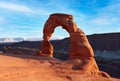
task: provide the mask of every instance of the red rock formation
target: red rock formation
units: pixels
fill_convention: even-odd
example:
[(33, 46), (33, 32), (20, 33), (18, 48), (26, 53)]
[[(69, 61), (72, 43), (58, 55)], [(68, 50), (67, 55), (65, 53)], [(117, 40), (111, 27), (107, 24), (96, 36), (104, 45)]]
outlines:
[(68, 14), (60, 14), (56, 13), (58, 14), (51, 14), (49, 18), (46, 22), (44, 26), (43, 32), (44, 36), (43, 34), (43, 39), (42, 46), (40, 50), (42, 54), (46, 55), (51, 57), (53, 53), (53, 47), (49, 41), (51, 36), (54, 31), (54, 29), (58, 26), (62, 26), (62, 28), (66, 30), (70, 35), (70, 48), (69, 57), (70, 59), (77, 58), (83, 58), (94, 57), (94, 54), (92, 49), (88, 41), (86, 36), (83, 31), (79, 28), (78, 28), (76, 24), (73, 20), (73, 16)]
[(41, 46), (41, 50), (37, 52), (38, 57), (40, 55), (52, 57), (53, 55), (53, 47), (49, 40), (43, 40)]
[(62, 28), (66, 30), (69, 33), (70, 37), (70, 44), (69, 59), (80, 59), (74, 63), (77, 63), (77, 66), (76, 64), (71, 68), (76, 69), (80, 69), (87, 73), (94, 73), (99, 72), (99, 69), (94, 59), (94, 53), (92, 48), (89, 43), (87, 38), (83, 31), (79, 28), (78, 28), (77, 24), (73, 21), (73, 16), (68, 14), (60, 14), (56, 13), (58, 14), (51, 14), (47, 21), (46, 22), (44, 26), (43, 33), (43, 37), (42, 46), (40, 50), (37, 54), (38, 55), (44, 55), (50, 57), (54, 56), (53, 55), (53, 47), (49, 40), (50, 40), (51, 35), (54, 33), (54, 29), (58, 26), (62, 26)]

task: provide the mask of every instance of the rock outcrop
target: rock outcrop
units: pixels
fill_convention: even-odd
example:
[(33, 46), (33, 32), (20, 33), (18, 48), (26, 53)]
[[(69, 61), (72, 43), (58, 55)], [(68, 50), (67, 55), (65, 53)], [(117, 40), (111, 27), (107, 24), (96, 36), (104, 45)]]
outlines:
[[(77, 24), (73, 21), (73, 16), (69, 14), (63, 14), (58, 13), (54, 14), (51, 14), (47, 21), (46, 22), (44, 26), (43, 33), (43, 42), (42, 40), (41, 48), (39, 52), (37, 52), (37, 55), (41, 55), (51, 57), (53, 56), (53, 47), (51, 43), (50, 42), (50, 38), (54, 32), (54, 29), (58, 26), (62, 26), (62, 28), (66, 30), (69, 33), (70, 37), (70, 44), (69, 59), (73, 62), (75, 61), (75, 62), (72, 68), (74, 69), (81, 70), (86, 73), (99, 73), (99, 69), (94, 59), (94, 53), (92, 48), (86, 36), (83, 31), (79, 28), (78, 28)], [(72, 59), (77, 59), (77, 61), (74, 60)]]
[(51, 56), (52, 58), (53, 51), (53, 47), (51, 43), (49, 42), (50, 38), (53, 33), (55, 28), (58, 26), (62, 26), (62, 28), (66, 30), (69, 33), (70, 37), (70, 48), (69, 57), (70, 59), (79, 58), (83, 58), (94, 57), (94, 54), (92, 49), (85, 34), (84, 33), (81, 29), (77, 27), (77, 25), (73, 20), (73, 16), (68, 14), (60, 14), (56, 13), (58, 14), (51, 14), (49, 18), (46, 22), (44, 26), (43, 33), (43, 37), (42, 46), (40, 51), (42, 52), (40, 53), (48, 56)]

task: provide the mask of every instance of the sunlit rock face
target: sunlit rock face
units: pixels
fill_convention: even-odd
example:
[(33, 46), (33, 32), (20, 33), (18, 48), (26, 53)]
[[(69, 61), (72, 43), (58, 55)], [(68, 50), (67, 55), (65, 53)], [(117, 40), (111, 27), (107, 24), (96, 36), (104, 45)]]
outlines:
[(53, 54), (53, 47), (49, 41), (51, 37), (51, 36), (54, 32), (55, 28), (58, 26), (62, 26), (62, 28), (66, 30), (69, 33), (70, 37), (70, 46), (69, 57), (70, 59), (75, 58), (83, 58), (94, 57), (94, 54), (92, 49), (85, 34), (84, 33), (80, 28), (78, 28), (77, 24), (74, 22), (73, 17), (73, 16), (69, 14), (65, 14), (57, 13), (55, 14), (51, 14), (47, 21), (46, 22), (44, 26), (43, 33), (43, 40), (41, 50), (40, 48), (41, 54), (43, 54), (47, 56), (52, 56)]
[[(44, 26), (43, 33), (43, 40), (41, 45), (41, 49), (37, 52), (37, 55), (41, 55), (51, 57), (53, 57), (53, 53), (54, 49), (51, 43), (50, 44), (50, 39), (52, 35), (53, 34), (56, 27), (60, 26), (68, 32), (70, 37), (70, 44), (69, 55), (69, 59), (73, 61), (70, 62), (75, 62), (72, 68), (75, 69), (79, 69), (86, 73), (98, 73), (99, 71), (99, 69), (95, 61), (94, 57), (94, 53), (92, 48), (86, 36), (83, 31), (79, 28), (78, 27), (76, 23), (74, 22), (73, 17), (72, 15), (68, 14), (54, 13), (56, 14), (51, 14), (47, 21), (46, 22)], [(76, 59), (78, 60), (73, 60)]]

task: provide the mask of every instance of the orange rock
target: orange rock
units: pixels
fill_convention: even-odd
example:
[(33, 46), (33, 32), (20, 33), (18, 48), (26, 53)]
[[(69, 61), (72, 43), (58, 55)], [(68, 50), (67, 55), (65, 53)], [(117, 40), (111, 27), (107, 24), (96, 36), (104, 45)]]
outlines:
[(76, 69), (81, 70), (86, 73), (90, 73), (94, 74), (95, 73), (100, 73), (99, 69), (94, 58), (94, 53), (92, 48), (86, 36), (83, 31), (79, 28), (78, 28), (77, 24), (73, 21), (73, 16), (69, 14), (65, 14), (55, 13), (56, 14), (51, 14), (47, 21), (46, 22), (44, 26), (43, 33), (43, 39), (41, 48), (39, 52), (37, 52), (37, 55), (42, 55), (50, 57), (54, 56), (53, 55), (53, 47), (49, 40), (50, 40), (51, 35), (53, 34), (56, 27), (58, 26), (62, 26), (62, 28), (66, 30), (69, 33), (70, 37), (70, 44), (69, 59), (73, 60), (78, 59), (82, 61), (78, 62), (80, 61), (76, 61), (76, 63), (73, 67), (73, 69)]
[(73, 16), (69, 14), (65, 14), (55, 13), (56, 14), (51, 14), (47, 21), (46, 22), (44, 26), (43, 33), (43, 37), (42, 46), (40, 50), (40, 52), (41, 50), (43, 54), (47, 54), (46, 55), (51, 57), (53, 54), (53, 47), (51, 43), (49, 41), (51, 36), (54, 32), (55, 28), (58, 26), (62, 26), (62, 28), (66, 30), (70, 35), (70, 48), (69, 57), (70, 59), (79, 58), (83, 58), (94, 57), (94, 54), (92, 49), (85, 34), (84, 33), (81, 29), (77, 27), (77, 25), (73, 20)]

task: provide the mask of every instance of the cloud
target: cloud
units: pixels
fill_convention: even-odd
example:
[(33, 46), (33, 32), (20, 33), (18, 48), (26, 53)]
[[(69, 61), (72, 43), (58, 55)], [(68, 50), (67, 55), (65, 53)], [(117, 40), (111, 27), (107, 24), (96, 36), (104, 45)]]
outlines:
[(111, 19), (107, 17), (98, 17), (96, 18), (95, 18), (89, 21), (89, 23), (96, 25), (100, 25), (98, 26), (105, 25), (113, 25), (114, 22), (115, 24), (118, 19), (116, 18), (111, 18)]
[(6, 24), (7, 22), (7, 21), (4, 17), (0, 17), (0, 25)]
[[(28, 13), (30, 14), (26, 14), (30, 16), (33, 15), (31, 16), (40, 15), (38, 16), (48, 15), (55, 12), (60, 12), (61, 10), (62, 9), (59, 9), (64, 7), (60, 7), (58, 10), (58, 6), (56, 7), (55, 5), (49, 5), (49, 3), (44, 4), (44, 6), (43, 4), (39, 2), (39, 5), (43, 5), (42, 6), (37, 6), (37, 7), (32, 5), (31, 3), (27, 5), (23, 5), (21, 2), (21, 4), (10, 2), (0, 2), (0, 9), (5, 9), (13, 11), (18, 12), (22, 12), (22, 14)], [(52, 6), (53, 8), (50, 7)], [(13, 13), (15, 12), (11, 12)]]
[(37, 27), (33, 26), (35, 27), (31, 26), (18, 25), (9, 25), (9, 27), (15, 29), (13, 28), (22, 29), (31, 29), (31, 30), (39, 27), (35, 26)]
[(29, 13), (33, 12), (32, 9), (24, 5), (17, 4), (5, 2), (0, 2), (0, 8), (2, 8), (15, 11), (21, 12), (25, 12)]
[[(4, 17), (0, 17), (0, 25), (4, 23), (6, 23), (6, 19), (10, 22), (5, 25), (4, 29), (9, 29), (9, 30), (11, 33), (12, 34), (8, 36), (17, 36), (21, 37), (21, 36), (25, 37), (29, 37), (33, 36), (42, 37), (41, 35), (43, 26), (44, 26), (45, 21), (46, 21), (50, 14), (55, 13), (66, 13), (71, 14), (74, 16), (74, 20), (83, 31), (88, 34), (99, 32), (103, 32), (103, 28), (105, 33), (105, 31), (112, 31), (116, 30), (117, 32), (117, 28), (119, 30), (118, 26), (120, 26), (119, 22), (120, 20), (119, 15), (120, 17), (120, 5), (119, 0), (116, 0), (119, 2), (115, 2), (115, 0), (109, 2), (110, 3), (106, 3), (107, 5), (101, 7), (102, 4), (99, 4), (98, 6), (97, 1), (99, 0), (88, 0), (90, 1), (85, 0), (81, 0), (80, 3), (76, 2), (77, 1), (72, 0), (69, 2), (65, 0), (64, 2), (64, 0), (60, 2), (56, 0), (45, 0), (45, 2), (43, 1), (38, 0), (34, 1), (30, 0), (26, 0), (27, 1), (9, 2), (0, 2), (0, 10), (2, 10), (2, 13)], [(65, 36), (67, 36), (68, 35), (64, 33), (63, 30), (58, 30), (55, 35), (52, 36), (55, 37), (62, 38)], [(64, 34), (59, 34), (59, 32), (62, 33)], [(7, 12), (10, 11), (10, 14)], [(3, 27), (3, 26), (0, 26), (0, 28)], [(28, 2), (29, 1), (29, 4), (27, 4)], [(111, 30), (110, 28), (111, 25)], [(6, 30), (3, 32), (4, 33)], [(116, 25), (117, 27), (115, 27)], [(83, 3), (85, 4), (82, 4)], [(88, 9), (89, 8), (91, 9)], [(17, 12), (19, 13), (16, 13)], [(114, 30), (113, 29), (114, 27)], [(6, 35), (7, 37), (7, 34)]]
[(119, 22), (120, 20), (119, 15), (120, 17), (120, 0), (118, 4), (118, 2), (112, 2), (114, 1), (110, 2), (109, 3), (106, 7), (105, 7), (101, 9), (98, 10), (98, 14), (96, 15), (94, 15), (94, 17), (88, 21), (90, 24), (95, 25), (101, 25), (99, 26), (104, 25), (109, 25), (107, 26), (112, 25), (114, 25), (112, 26), (116, 25), (120, 26)]
[[(42, 29), (37, 30), (39, 29), (26, 29), (28, 30), (24, 29), (20, 30), (19, 28), (9, 27), (5, 27), (1, 29), (0, 27), (1, 32), (0, 33), (0, 38), (4, 37), (2, 38), (6, 37), (10, 38), (9, 37), (15, 38), (16, 37), (24, 37), (25, 38), (34, 37), (38, 38), (37, 37), (39, 38), (40, 36), (42, 39)], [(7, 29), (9, 29), (9, 32), (6, 32)]]
[(4, 31), (6, 31), (6, 29), (9, 29), (9, 32), (17, 32), (16, 34), (13, 35), (17, 35), (18, 32), (19, 35), (21, 33), (22, 34), (26, 33), (24, 34), (28, 33), (27, 34), (29, 33), (30, 34), (40, 33), (38, 34), (42, 33), (42, 31), (43, 29), (38, 26), (22, 26), (12, 25), (8, 25), (10, 26), (5, 26), (1, 29)]

